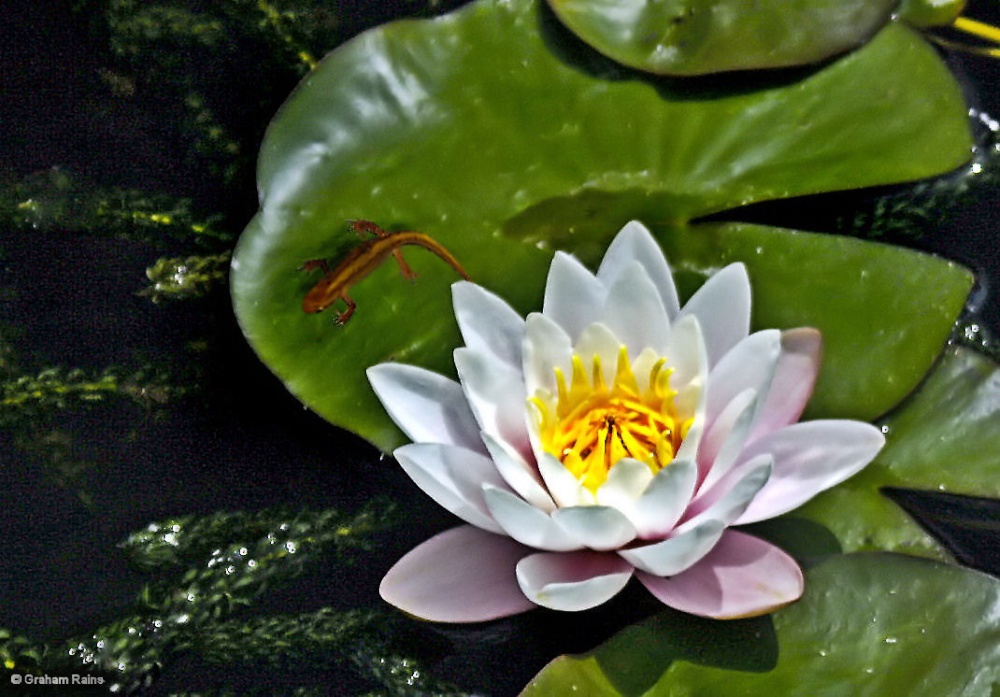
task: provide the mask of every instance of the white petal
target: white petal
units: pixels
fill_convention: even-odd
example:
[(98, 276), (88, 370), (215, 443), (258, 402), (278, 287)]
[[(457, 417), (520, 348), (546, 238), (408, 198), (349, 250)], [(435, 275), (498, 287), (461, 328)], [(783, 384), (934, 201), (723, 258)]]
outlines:
[(675, 534), (663, 541), (651, 544), (617, 551), (620, 556), (637, 568), (658, 576), (669, 576), (679, 573), (692, 566), (709, 552), (719, 540), (725, 528), (721, 521), (709, 520), (701, 524)]
[(697, 460), (700, 444), (703, 439), (704, 427), (704, 422), (696, 417), (687, 434), (682, 441), (680, 446), (675, 456), (675, 460), (690, 460), (696, 462)]
[(596, 492), (596, 499), (599, 505), (616, 507), (631, 517), (629, 512), (654, 478), (653, 473), (648, 465), (631, 458), (622, 458), (612, 466), (605, 481)]
[(552, 320), (542, 314), (532, 313), (526, 318), (523, 351), (523, 370), (526, 393), (531, 398), (539, 388), (555, 395), (556, 389), (555, 368), (561, 369), (569, 380), (571, 373), (573, 348), (570, 338), (562, 328)]
[(482, 438), (499, 474), (511, 489), (533, 506), (547, 512), (552, 512), (556, 507), (554, 502), (547, 492), (535, 467), (526, 460), (510, 446), (493, 438), (487, 434), (481, 434)]
[(636, 261), (627, 266), (610, 287), (600, 315), (603, 321), (636, 354), (645, 347), (650, 347), (659, 352), (664, 352), (670, 329), (670, 323), (662, 301), (654, 285), (640, 263)]
[(632, 361), (632, 369), (639, 385), (640, 391), (644, 391), (650, 388), (649, 380), (651, 371), (655, 364), (661, 360), (666, 353), (663, 351), (655, 351), (650, 348), (645, 348)]
[(675, 317), (680, 309), (677, 293), (672, 275), (662, 251), (647, 228), (637, 221), (631, 221), (625, 225), (610, 244), (597, 273), (597, 277), (607, 287), (622, 273), (624, 268), (634, 261), (641, 263), (647, 274), (654, 284), (669, 317)]
[(626, 516), (615, 508), (604, 506), (578, 506), (558, 509), (552, 514), (552, 519), (572, 538), (583, 545), (597, 551), (607, 551), (616, 549), (626, 544), (635, 538), (636, 530)]
[(750, 324), (751, 289), (745, 266), (741, 263), (734, 263), (724, 268), (709, 278), (688, 301), (680, 311), (679, 317), (694, 316), (698, 318), (704, 336), (710, 363), (713, 367), (731, 348), (748, 335)]
[(735, 524), (743, 524), (768, 519), (797, 508), (817, 494), (849, 478), (866, 466), (878, 453), (886, 441), (880, 430), (870, 424), (847, 420), (819, 420), (798, 423), (776, 431), (748, 445), (741, 457), (749, 460), (766, 452), (774, 456), (774, 468), (770, 479)]
[(510, 444), (520, 452), (527, 453), (531, 450), (525, 419), (526, 394), (520, 370), (497, 360), (488, 354), (474, 351), (468, 348), (459, 348), (454, 351), (454, 358), (459, 377), (469, 405), (481, 429), (492, 436)]
[(506, 487), (489, 458), (468, 450), (452, 446), (430, 443), (419, 443), (402, 446), (394, 452), (394, 456), (407, 474), (420, 489), (440, 505), (467, 522), (490, 532), (499, 533), (503, 530), (493, 519), (482, 496), (482, 483), (488, 482), (500, 487)]
[(556, 252), (553, 258), (547, 279), (543, 304), (543, 314), (561, 326), (571, 338), (575, 339), (586, 326), (598, 319), (597, 312), (604, 302), (605, 290), (602, 284), (575, 258), (562, 252)]
[(673, 369), (670, 381), (671, 387), (678, 392), (674, 399), (674, 405), (683, 420), (694, 415), (699, 423), (703, 421), (707, 394), (709, 367), (708, 358), (698, 318), (690, 316), (680, 319), (673, 325), (666, 349), (666, 357), (668, 366)]
[(487, 353), (520, 371), (522, 364), (522, 346), (524, 331), (524, 319), (502, 299), (478, 285), (465, 281), (460, 281), (452, 285), (453, 306), (456, 318), (466, 346), (475, 351)]
[(367, 375), (371, 385), (390, 417), (413, 442), (433, 442), (450, 444), (485, 453), (485, 448), (478, 436), (479, 428), (459, 384), (441, 375), (415, 366), (393, 363), (384, 363), (368, 368)]
[[(605, 324), (598, 322), (587, 326), (581, 333), (574, 347), (574, 353), (580, 356), (584, 363), (589, 379), (593, 357), (597, 356), (601, 359), (602, 374), (606, 384), (610, 385), (615, 375), (619, 350), (624, 342)], [(571, 375), (566, 375), (567, 382)]]
[(710, 389), (706, 412), (707, 423), (713, 423), (725, 407), (740, 393), (747, 389), (752, 389), (762, 397), (767, 395), (782, 351), (782, 333), (777, 330), (764, 330), (752, 334), (732, 348), (709, 373), (709, 381)]
[(595, 607), (605, 602), (622, 590), (631, 578), (633, 570), (626, 562), (612, 554), (589, 551), (579, 551), (566, 553), (540, 553), (526, 557), (519, 562), (516, 569), (517, 579), (523, 593), (534, 603), (552, 609), (564, 611), (581, 611)]
[(666, 467), (658, 472), (632, 510), (631, 518), (636, 527), (640, 536), (645, 538), (664, 537), (670, 533), (690, 503), (694, 492), (697, 479), (697, 465), (692, 459), (675, 459)]
[(818, 330), (810, 328), (797, 328), (781, 332), (781, 350), (766, 401), (761, 408), (749, 442), (778, 429), (796, 422), (801, 415), (814, 389), (821, 363), (822, 349), (822, 337)]
[(564, 531), (548, 514), (535, 508), (515, 495), (504, 490), (486, 485), (483, 489), (483, 496), (492, 516), (507, 535), (521, 543), (534, 548), (552, 551), (569, 551), (583, 548), (584, 544), (575, 539)]
[(549, 453), (542, 453), (538, 458), (539, 471), (550, 493), (558, 506), (563, 507), (582, 505), (592, 505), (596, 503), (594, 495), (576, 479), (570, 471), (557, 459)]
[(769, 454), (761, 454), (733, 469), (710, 490), (693, 502), (684, 515), (688, 519), (677, 528), (678, 532), (699, 525), (708, 520), (718, 521), (727, 527), (741, 516), (761, 489), (765, 486), (773, 471), (773, 457)]
[(757, 411), (759, 401), (754, 390), (747, 389), (735, 397), (710, 427), (701, 445), (698, 455), (698, 465), (703, 478), (698, 491), (706, 491), (722, 478), (735, 464), (753, 427), (753, 419)]

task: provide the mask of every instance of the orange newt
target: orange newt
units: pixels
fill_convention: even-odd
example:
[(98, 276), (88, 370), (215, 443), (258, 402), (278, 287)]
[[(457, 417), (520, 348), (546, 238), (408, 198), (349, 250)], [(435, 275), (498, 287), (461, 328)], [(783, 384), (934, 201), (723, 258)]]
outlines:
[(371, 221), (359, 220), (351, 222), (351, 228), (358, 233), (369, 232), (372, 236), (350, 252), (335, 268), (331, 269), (326, 260), (318, 259), (305, 261), (300, 270), (311, 271), (319, 268), (325, 274), (308, 292), (303, 300), (303, 311), (310, 314), (320, 312), (342, 299), (346, 304), (346, 310), (337, 313), (335, 323), (342, 326), (350, 319), (356, 308), (356, 304), (349, 294), (350, 288), (363, 279), (384, 262), (390, 254), (395, 258), (405, 279), (414, 280), (416, 275), (403, 258), (401, 248), (408, 245), (420, 246), (435, 254), (451, 266), (466, 280), (471, 279), (454, 256), (439, 243), (427, 235), (416, 231), (387, 232)]

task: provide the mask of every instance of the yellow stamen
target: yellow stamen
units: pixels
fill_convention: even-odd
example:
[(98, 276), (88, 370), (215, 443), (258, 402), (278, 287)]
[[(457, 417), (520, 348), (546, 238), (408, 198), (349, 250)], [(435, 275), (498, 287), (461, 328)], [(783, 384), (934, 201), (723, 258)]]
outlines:
[(693, 420), (680, 418), (674, 406), (675, 391), (669, 386), (672, 372), (663, 357), (653, 364), (645, 384), (641, 385), (634, 372), (625, 346), (621, 346), (618, 353), (615, 374), (610, 386), (605, 382), (601, 356), (593, 356), (589, 380), (584, 365), (584, 358), (578, 355), (572, 356), (572, 373), (569, 386), (562, 370), (555, 369), (556, 395), (540, 391), (528, 401), (534, 408), (543, 446), (546, 451), (558, 458), (569, 471), (589, 489), (595, 492), (605, 482), (612, 467), (623, 458), (632, 458), (645, 463), (654, 474), (668, 465), (674, 458)]

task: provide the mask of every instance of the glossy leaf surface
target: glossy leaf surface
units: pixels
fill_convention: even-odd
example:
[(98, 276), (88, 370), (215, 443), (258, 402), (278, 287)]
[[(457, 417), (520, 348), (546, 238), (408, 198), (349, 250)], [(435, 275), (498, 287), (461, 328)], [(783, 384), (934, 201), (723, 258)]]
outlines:
[(951, 23), (960, 16), (966, 4), (966, 0), (902, 0), (896, 11), (901, 20), (912, 26), (922, 28), (944, 26)]
[(974, 571), (898, 555), (862, 554), (833, 557), (806, 572), (805, 594), (800, 601), (768, 617), (728, 622), (712, 621), (667, 611), (623, 631), (588, 655), (558, 657), (541, 672), (522, 693), (526, 697), (573, 694), (614, 697), (689, 697), (695, 695), (741, 695), (745, 697), (784, 695), (878, 696), (896, 694), (954, 697), (991, 697), (1000, 687), (1000, 581)]
[(687, 75), (793, 66), (814, 63), (861, 45), (877, 32), (888, 20), (897, 3), (891, 0), (769, 0), (749, 3), (744, 0), (668, 0), (658, 2), (635, 0), (549, 0), (549, 4), (567, 27), (589, 45), (614, 60), (634, 68), (660, 74)]
[(943, 557), (943, 549), (896, 505), (878, 490), (882, 487), (898, 487), (1000, 499), (1000, 368), (991, 360), (969, 349), (951, 347), (945, 353), (942, 360), (916, 394), (885, 420), (887, 445), (875, 461), (850, 480), (822, 494), (793, 513), (797, 517), (804, 517), (821, 523), (835, 534), (846, 551), (880, 549)]
[[(348, 219), (371, 219), (389, 229), (416, 229), (429, 234), (454, 253), (476, 281), (506, 298), (521, 312), (537, 309), (552, 248), (563, 247), (593, 263), (624, 221), (638, 217), (660, 234), (704, 215), (763, 200), (916, 179), (954, 168), (969, 156), (967, 115), (957, 85), (933, 51), (906, 27), (890, 25), (864, 48), (798, 80), (735, 92), (622, 75), (568, 45), (535, 1), (480, 1), (440, 20), (399, 22), (365, 33), (334, 52), (306, 79), (275, 120), (263, 145), (259, 168), (261, 208), (239, 242), (233, 261), (232, 289), (238, 320), (258, 354), (299, 398), (322, 415), (387, 449), (402, 442), (367, 385), (363, 369), (384, 360), (404, 361), (451, 373), (451, 351), (458, 343), (448, 288), (458, 275), (423, 249), (405, 253), (419, 277), (414, 284), (402, 280), (391, 259), (351, 287), (358, 311), (345, 328), (334, 327), (329, 314), (304, 315), (301, 298), (318, 277), (296, 270), (309, 258), (342, 258), (358, 241), (346, 228)], [(864, 270), (842, 263), (837, 255), (853, 243), (815, 239), (813, 276), (795, 281), (837, 287), (851, 308), (865, 308), (849, 341), (858, 346), (871, 339), (869, 326), (894, 335), (927, 310), (899, 294), (896, 275), (860, 285), (853, 280)], [(706, 250), (711, 234), (690, 253), (705, 259), (769, 249), (755, 265), (761, 298), (780, 297), (783, 308), (769, 310), (790, 321), (831, 326), (841, 320), (822, 316), (841, 307), (813, 308), (815, 297), (767, 287), (772, 276), (786, 282), (788, 272), (768, 265), (796, 240), (758, 227), (734, 233), (732, 249)], [(882, 266), (947, 289), (948, 307), (966, 275), (944, 265), (920, 263), (915, 255), (873, 246), (856, 258), (885, 260)], [(900, 346), (905, 366), (895, 382), (878, 381), (857, 412), (866, 419), (905, 396), (928, 348), (920, 340), (915, 358)], [(871, 366), (837, 354), (835, 345), (828, 353), (830, 385), (865, 383)], [(954, 319), (935, 308), (930, 314), (934, 338)], [(667, 251), (683, 267), (686, 251), (678, 246)], [(887, 316), (886, 302), (904, 314)]]
[(702, 224), (660, 236), (666, 254), (676, 268), (675, 274), (683, 296), (690, 294), (701, 281), (699, 277), (736, 260), (747, 264), (753, 290), (753, 324), (756, 329), (813, 326), (822, 331), (824, 354), (820, 377), (804, 418), (837, 417), (872, 420), (891, 408), (920, 381), (939, 354), (951, 331), (953, 318), (961, 311), (973, 280), (968, 271), (948, 261), (899, 248), (841, 237), (798, 232), (745, 224)]

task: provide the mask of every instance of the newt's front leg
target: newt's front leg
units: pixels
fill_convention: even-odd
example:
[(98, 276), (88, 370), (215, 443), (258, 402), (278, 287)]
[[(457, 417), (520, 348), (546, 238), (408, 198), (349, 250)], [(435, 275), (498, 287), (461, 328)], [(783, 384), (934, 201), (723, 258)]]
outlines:
[(324, 259), (311, 259), (303, 262), (303, 263), (298, 270), (308, 272), (318, 269), (324, 272), (324, 274), (331, 272), (328, 260)]
[(387, 237), (389, 233), (372, 221), (359, 219), (349, 221), (349, 227), (363, 238), (362, 232), (367, 232), (373, 237)]
[(334, 324), (338, 326), (344, 326), (353, 315), (356, 309), (356, 302), (346, 293), (342, 293), (341, 298), (347, 306), (345, 310), (338, 312), (334, 319)]

